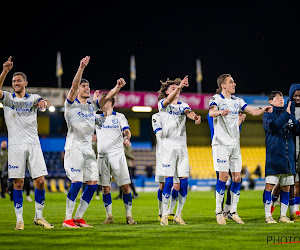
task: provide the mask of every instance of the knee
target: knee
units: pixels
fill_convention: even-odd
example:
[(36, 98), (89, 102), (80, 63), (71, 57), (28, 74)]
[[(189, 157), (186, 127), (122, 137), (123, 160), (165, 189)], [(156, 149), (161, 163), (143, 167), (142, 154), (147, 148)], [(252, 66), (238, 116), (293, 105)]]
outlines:
[[(290, 186), (281, 186), (281, 190), (285, 192), (289, 192), (290, 190)], [(293, 198), (292, 196), (291, 198)]]
[(130, 187), (130, 185), (128, 184), (124, 184), (126, 185), (122, 185), (121, 188), (123, 193), (128, 194), (131, 192)]
[(178, 191), (179, 191), (180, 187), (180, 183), (174, 183), (173, 186), (174, 189)]
[(223, 182), (227, 182), (229, 177), (228, 173), (223, 172), (223, 173), (219, 175), (219, 180)]
[(39, 178), (35, 179), (35, 182), (37, 189), (44, 189), (45, 180), (43, 176), (41, 177), (37, 177)]
[(111, 187), (109, 186), (104, 186), (102, 187), (103, 191), (103, 194), (107, 194), (110, 193), (111, 189)]
[(266, 191), (271, 192), (273, 189), (274, 185), (270, 184), (267, 183), (265, 189)]
[(14, 179), (13, 184), (14, 189), (17, 190), (22, 190), (24, 185), (24, 179)]
[(236, 175), (238, 176), (233, 177), (233, 181), (237, 183), (240, 183), (241, 181), (241, 175)]

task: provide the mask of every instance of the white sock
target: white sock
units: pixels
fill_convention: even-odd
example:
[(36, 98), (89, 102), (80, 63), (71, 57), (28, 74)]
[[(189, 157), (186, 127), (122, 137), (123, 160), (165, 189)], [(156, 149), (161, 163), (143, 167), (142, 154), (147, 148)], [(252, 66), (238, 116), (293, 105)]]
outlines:
[(271, 215), (271, 203), (269, 204), (264, 203), (265, 217), (266, 218), (270, 217)]
[(215, 194), (216, 192), (216, 208), (215, 212), (216, 214), (222, 211), (222, 204), (224, 196), (224, 194), (225, 193), (221, 194), (220, 193), (216, 191)]
[(19, 207), (21, 208), (14, 208), (15, 210), (16, 218), (17, 222), (21, 221), (25, 221), (23, 219), (23, 207)]
[(181, 214), (182, 210), (187, 198), (187, 194), (184, 198), (178, 191), (178, 203), (177, 207), (176, 216), (181, 216)]
[[(297, 210), (296, 209), (296, 205), (289, 205), (288, 208), (289, 206), (290, 215), (294, 214)], [(284, 203), (281, 203), (281, 207), (282, 205)], [(287, 206), (286, 204), (285, 206)]]
[(172, 197), (171, 196), (170, 201), (168, 213), (169, 215), (174, 213), (174, 209), (176, 205), (178, 198), (177, 196), (177, 199), (175, 199)]
[(70, 200), (67, 196), (66, 205), (66, 213), (65, 220), (69, 220), (72, 219), (72, 215), (75, 207), (76, 201), (76, 200), (74, 201)]
[(299, 211), (299, 204), (295, 204), (295, 210), (298, 211)]
[(105, 207), (106, 214), (106, 218), (108, 215), (112, 215), (112, 204), (109, 204), (109, 205)]
[(281, 205), (280, 212), (281, 216), (286, 216), (287, 211), (288, 209), (288, 205), (287, 205), (283, 203), (281, 203)]
[(90, 204), (85, 201), (86, 200), (81, 199), (80, 198), (80, 203), (77, 209), (76, 213), (74, 217), (74, 219), (82, 219), (84, 214), (87, 209), (89, 205)]
[(231, 207), (231, 205), (225, 204), (224, 208), (224, 212), (229, 212)]
[(231, 204), (230, 213), (238, 212), (237, 211), (237, 203), (238, 205), (240, 195), (235, 194), (234, 192), (230, 191), (231, 195)]
[(164, 216), (168, 215), (168, 207), (170, 196), (170, 194), (165, 194), (167, 195), (162, 195), (162, 216)]
[(43, 218), (43, 214), (44, 204), (45, 203), (41, 204), (37, 202), (35, 202), (35, 208), (36, 212), (35, 217), (37, 219)]
[(128, 216), (132, 216), (132, 211), (131, 213), (132, 209), (132, 202), (127, 203), (129, 204), (124, 203), (125, 207), (126, 214), (126, 218)]

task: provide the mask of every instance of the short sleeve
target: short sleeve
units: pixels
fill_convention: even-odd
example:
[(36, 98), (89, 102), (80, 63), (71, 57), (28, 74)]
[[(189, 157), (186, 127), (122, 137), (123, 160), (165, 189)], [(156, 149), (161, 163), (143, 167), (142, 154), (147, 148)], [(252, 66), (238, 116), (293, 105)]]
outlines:
[(5, 106), (6, 106), (10, 107), (13, 106), (13, 101), (12, 103), (13, 98), (11, 93), (6, 91), (3, 91), (3, 95), (1, 100), (0, 98), (0, 102)]
[(165, 109), (166, 107), (163, 106), (164, 99), (163, 99), (159, 101), (158, 104), (158, 110), (160, 111)]
[(66, 99), (64, 104), (65, 108), (65, 109), (69, 109), (74, 103), (74, 100), (73, 102), (67, 99)]
[(248, 104), (241, 98), (239, 98), (239, 105), (240, 111), (244, 111), (244, 110)]
[(40, 100), (44, 99), (39, 95), (37, 94), (33, 94), (33, 98), (34, 104), (37, 104)]
[(93, 100), (92, 103), (94, 106), (95, 110), (98, 110), (102, 108), (99, 106), (99, 100), (97, 99), (95, 100)]
[(182, 103), (183, 111), (187, 110), (191, 110), (190, 106), (186, 103)]
[(217, 95), (214, 95), (209, 101), (209, 107), (210, 107), (214, 105), (218, 107), (219, 107), (219, 103), (220, 105), (219, 100), (219, 99)]
[(126, 115), (120, 114), (120, 123), (122, 131), (123, 131), (127, 129), (131, 130), (130, 129), (130, 128), (127, 120), (125, 116)]
[(152, 114), (152, 125), (153, 131), (155, 134), (159, 131), (162, 130), (161, 122), (160, 117), (158, 114), (154, 114), (153, 116)]

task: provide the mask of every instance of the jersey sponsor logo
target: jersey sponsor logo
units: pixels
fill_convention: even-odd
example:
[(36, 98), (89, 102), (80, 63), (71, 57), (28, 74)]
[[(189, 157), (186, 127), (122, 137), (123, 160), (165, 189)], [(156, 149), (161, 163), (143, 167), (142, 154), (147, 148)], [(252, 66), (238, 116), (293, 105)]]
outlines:
[(171, 167), (171, 164), (162, 164), (162, 167), (165, 168), (167, 167)]
[(89, 118), (94, 117), (94, 113), (92, 112), (88, 114), (82, 113), (83, 112), (78, 112), (78, 115), (81, 117), (85, 118)]
[(9, 164), (8, 167), (8, 169), (18, 169), (20, 167), (18, 166), (14, 166)]
[(170, 110), (169, 113), (171, 115), (184, 115), (184, 108), (183, 107), (179, 107), (179, 110), (177, 111)]
[(79, 169), (71, 168), (71, 172), (81, 172), (81, 170)]
[(101, 128), (109, 128), (107, 129), (113, 128), (114, 129), (115, 128), (119, 128), (119, 125), (101, 125)]
[(116, 118), (115, 117), (112, 121), (113, 124), (117, 124), (118, 123), (118, 119)]
[(217, 163), (226, 163), (228, 161), (226, 160), (217, 159)]

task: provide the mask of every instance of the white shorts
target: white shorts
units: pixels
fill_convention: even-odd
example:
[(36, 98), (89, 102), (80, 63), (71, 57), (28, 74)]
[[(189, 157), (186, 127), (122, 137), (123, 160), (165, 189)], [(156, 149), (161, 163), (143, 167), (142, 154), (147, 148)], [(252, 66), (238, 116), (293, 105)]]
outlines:
[[(155, 181), (160, 183), (164, 182), (163, 183), (165, 182), (165, 178), (166, 177), (162, 176), (155, 175)], [(177, 177), (173, 177), (173, 183), (180, 183), (180, 179)]]
[(65, 153), (64, 162), (64, 166), (66, 173), (67, 177), (72, 181), (84, 182), (89, 181), (98, 181), (99, 177), (98, 175), (98, 171), (96, 157), (94, 150), (91, 148), (85, 148), (81, 149), (76, 149), (66, 150)]
[(121, 186), (126, 184), (130, 184), (131, 182), (130, 178), (127, 164), (126, 159), (124, 152), (122, 152), (116, 155), (109, 155), (109, 154), (105, 156), (98, 155), (98, 170), (100, 174), (100, 179), (99, 177), (100, 182), (99, 184), (103, 186), (110, 186), (111, 184), (111, 177), (113, 176), (117, 186)]
[(8, 172), (9, 178), (19, 179), (25, 178), (26, 165), (28, 169), (32, 178), (35, 179), (41, 176), (46, 176), (48, 174), (40, 144), (21, 144), (19, 145), (8, 145)]
[(270, 175), (266, 176), (266, 183), (271, 184), (277, 185), (275, 184), (279, 183), (281, 186), (285, 186), (294, 185), (294, 175), (288, 174), (278, 174), (276, 175)]
[(166, 176), (189, 177), (189, 161), (187, 147), (185, 146), (163, 146), (161, 149), (161, 158), (162, 174), (159, 176)]
[(242, 159), (241, 155), (240, 146), (239, 145), (235, 146), (219, 145), (213, 145), (212, 148), (213, 160), (214, 166), (214, 170), (220, 172), (229, 172), (229, 170), (232, 172), (241, 172), (242, 168)]

